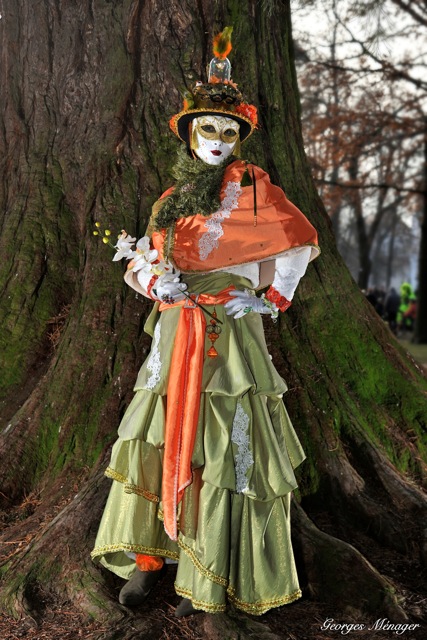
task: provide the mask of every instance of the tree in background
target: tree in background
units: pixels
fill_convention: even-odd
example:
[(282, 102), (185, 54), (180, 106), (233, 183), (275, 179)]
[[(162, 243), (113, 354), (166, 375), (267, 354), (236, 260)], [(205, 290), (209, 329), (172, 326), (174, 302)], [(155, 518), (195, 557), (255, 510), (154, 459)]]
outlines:
[[(132, 386), (150, 343), (142, 328), (150, 306), (125, 287), (120, 269), (91, 234), (97, 219), (106, 227), (142, 236), (154, 199), (171, 184), (170, 173), (177, 145), (168, 132), (168, 120), (181, 104), (176, 79), (183, 88), (205, 75), (210, 36), (227, 24), (234, 24), (234, 77), (244, 79), (247, 99), (258, 104), (263, 137), (253, 136), (244, 153), (264, 168), (317, 227), (323, 252), (304, 281), (292, 307), (277, 327), (267, 325), (269, 346), (277, 368), (290, 385), (285, 401), (308, 457), (299, 475), (300, 492), (292, 508), (299, 573), (306, 598), (326, 602), (331, 613), (377, 620), (380, 615), (399, 619), (417, 616), (418, 591), (405, 601), (402, 590), (413, 589), (402, 576), (398, 587), (390, 564), (384, 567), (377, 553), (391, 555), (417, 575), (425, 558), (426, 502), (420, 488), (425, 479), (426, 382), (421, 371), (396, 344), (355, 285), (336, 249), (330, 223), (313, 184), (303, 147), (288, 2), (249, 0), (243, 3), (184, 0), (99, 0), (69, 3), (64, 0), (20, 1), (2, 7), (0, 25), (0, 143), (2, 154), (0, 189), (0, 304), (1, 428), (0, 432), (2, 528), (1, 539), (1, 606), (13, 616), (25, 615), (40, 624), (48, 609), (66, 602), (67, 611), (98, 620), (98, 638), (162, 637), (167, 603), (132, 613), (117, 604), (119, 583), (91, 563), (89, 556), (110, 482), (103, 476), (118, 423), (132, 396)], [(202, 616), (197, 623), (204, 637), (227, 637), (235, 633), (235, 618)], [(239, 618), (241, 639), (264, 633), (244, 616)], [(287, 611), (268, 614), (263, 621), (284, 631)], [(301, 618), (305, 620), (306, 600), (301, 602)]]
[[(426, 84), (424, 80), (427, 57), (427, 52), (420, 37), (425, 29), (422, 14), (427, 17), (424, 3), (405, 3), (393, 1), (344, 3), (331, 0), (320, 3), (313, 1), (296, 3), (296, 36), (300, 50), (299, 67), (303, 91), (303, 117), (306, 146), (321, 195), (330, 213), (341, 252), (348, 259), (348, 234), (353, 235), (358, 254), (358, 266), (353, 271), (361, 287), (366, 288), (371, 275), (375, 284), (380, 284), (378, 276), (385, 277), (385, 285), (390, 285), (397, 228), (412, 228), (411, 218), (415, 218), (415, 229), (422, 223), (423, 195), (425, 191), (423, 144), (425, 133)], [(404, 248), (407, 255), (406, 277), (410, 277), (414, 241)], [(382, 270), (376, 269), (382, 253), (386, 267)], [(304, 19), (306, 11), (311, 18), (318, 14), (319, 21)]]

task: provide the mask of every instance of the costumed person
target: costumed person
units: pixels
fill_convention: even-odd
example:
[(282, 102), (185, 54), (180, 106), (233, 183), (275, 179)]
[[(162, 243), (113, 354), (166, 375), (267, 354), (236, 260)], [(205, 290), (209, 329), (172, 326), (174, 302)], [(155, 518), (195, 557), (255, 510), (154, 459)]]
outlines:
[(407, 331), (412, 331), (416, 314), (416, 297), (410, 284), (406, 282), (403, 282), (400, 288), (400, 304), (397, 315), (398, 335), (404, 336)]
[[(211, 63), (208, 83), (197, 83), (182, 110), (170, 120), (170, 127), (183, 143), (174, 172), (176, 183), (155, 203), (147, 234), (132, 251), (133, 238), (123, 235), (117, 244), (118, 256), (130, 259), (125, 281), (137, 291), (156, 302), (145, 328), (153, 337), (151, 350), (137, 377), (134, 397), (123, 418), (106, 475), (114, 480), (91, 556), (127, 581), (120, 593), (119, 602), (130, 607), (141, 604), (165, 572), (167, 562), (178, 561), (175, 589), (182, 599), (175, 612), (178, 617), (201, 611), (224, 612), (228, 602), (246, 612), (259, 615), (274, 607), (289, 603), (301, 596), (290, 538), (290, 495), (297, 486), (294, 470), (306, 457), (281, 399), (288, 387), (273, 366), (264, 337), (261, 314), (275, 318), (290, 307), (295, 290), (310, 261), (319, 254), (315, 229), (262, 169), (240, 158), (240, 145), (256, 130), (256, 108), (243, 102), (242, 94), (230, 78), (230, 27), (214, 39), (214, 58)], [(268, 286), (267, 292), (259, 297), (255, 292)]]

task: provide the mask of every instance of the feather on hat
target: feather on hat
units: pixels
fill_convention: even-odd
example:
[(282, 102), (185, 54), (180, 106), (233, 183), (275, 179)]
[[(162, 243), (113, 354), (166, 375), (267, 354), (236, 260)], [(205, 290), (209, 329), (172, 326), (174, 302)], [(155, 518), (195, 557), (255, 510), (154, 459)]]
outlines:
[(190, 138), (190, 124), (194, 118), (204, 115), (219, 115), (231, 118), (240, 124), (240, 138), (242, 142), (252, 134), (257, 125), (257, 110), (255, 106), (244, 102), (242, 94), (235, 83), (231, 79), (231, 65), (227, 57), (232, 48), (231, 41), (232, 27), (226, 27), (223, 31), (215, 36), (213, 40), (213, 51), (214, 57), (209, 64), (208, 77), (208, 83), (197, 82), (191, 90), (185, 91), (183, 109), (171, 118), (169, 124), (171, 129), (175, 135), (188, 145)]

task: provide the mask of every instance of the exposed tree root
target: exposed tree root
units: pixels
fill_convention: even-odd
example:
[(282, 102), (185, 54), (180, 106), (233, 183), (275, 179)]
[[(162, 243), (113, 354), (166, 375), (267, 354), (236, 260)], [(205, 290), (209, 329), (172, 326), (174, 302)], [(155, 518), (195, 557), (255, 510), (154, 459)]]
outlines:
[(293, 530), (295, 534), (295, 549), (302, 563), (306, 582), (306, 587), (311, 597), (329, 603), (334, 610), (353, 615), (371, 613), (385, 616), (397, 621), (407, 620), (407, 616), (394, 597), (394, 586), (387, 580), (352, 546), (319, 530), (310, 520), (299, 505), (293, 500)]
[[(420, 558), (422, 563), (426, 563), (427, 509), (427, 499), (424, 493), (413, 483), (396, 470), (387, 458), (379, 445), (374, 445), (360, 429), (353, 425), (343, 434), (335, 447), (320, 446), (317, 467), (321, 472), (321, 486), (318, 494), (303, 499), (302, 504), (309, 514), (314, 514), (319, 510), (319, 506), (330, 511), (332, 517), (343, 531), (343, 522), (371, 537), (380, 543), (403, 554), (410, 554)], [(329, 438), (332, 443), (334, 436), (330, 433)], [(327, 443), (328, 436), (324, 434)]]

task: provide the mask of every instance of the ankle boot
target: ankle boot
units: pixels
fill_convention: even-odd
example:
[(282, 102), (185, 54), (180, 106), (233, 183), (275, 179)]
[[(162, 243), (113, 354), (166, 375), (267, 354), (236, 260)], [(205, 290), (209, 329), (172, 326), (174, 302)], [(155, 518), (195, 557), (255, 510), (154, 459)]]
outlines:
[(203, 613), (203, 610), (195, 609), (192, 604), (191, 600), (186, 598), (182, 598), (174, 613), (175, 617), (184, 617), (195, 614)]
[(152, 589), (165, 574), (167, 570), (167, 566), (165, 563), (160, 570), (154, 571), (140, 571), (137, 567), (134, 574), (121, 590), (119, 594), (119, 600), (120, 604), (130, 607), (135, 607), (140, 605), (145, 601)]

